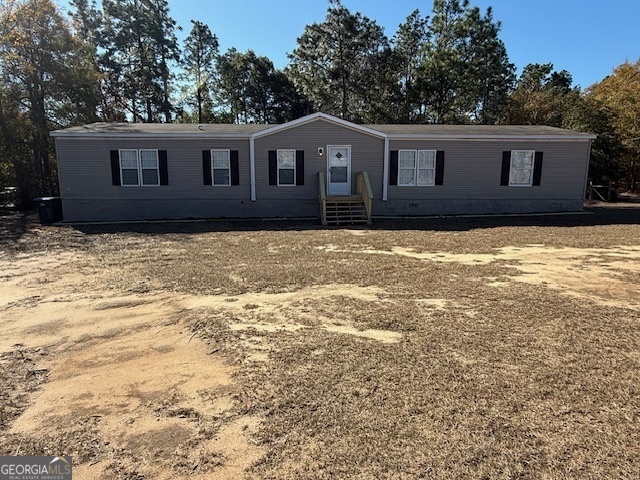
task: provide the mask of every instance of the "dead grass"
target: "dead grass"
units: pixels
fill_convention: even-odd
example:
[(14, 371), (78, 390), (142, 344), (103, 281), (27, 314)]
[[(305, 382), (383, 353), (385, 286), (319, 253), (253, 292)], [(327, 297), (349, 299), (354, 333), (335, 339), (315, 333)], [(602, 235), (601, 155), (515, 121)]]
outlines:
[[(260, 427), (249, 438), (265, 451), (245, 473), (249, 478), (272, 479), (490, 479), (551, 479), (638, 478), (640, 463), (640, 315), (635, 258), (617, 258), (611, 270), (625, 294), (612, 303), (606, 293), (607, 276), (594, 278), (587, 267), (594, 261), (587, 248), (615, 252), (619, 246), (640, 246), (640, 208), (620, 211), (603, 209), (590, 216), (499, 219), (439, 219), (406, 223), (378, 222), (374, 230), (319, 230), (302, 223), (287, 231), (278, 224), (264, 223), (129, 227), (140, 231), (116, 231), (113, 227), (61, 228), (25, 225), (19, 239), (6, 227), (0, 238), (0, 255), (10, 259), (34, 251), (82, 251), (90, 257), (76, 266), (105, 288), (125, 293), (174, 292), (216, 299), (216, 304), (185, 310), (180, 318), (214, 355), (236, 366), (233, 416), (225, 418), (226, 426), (241, 418), (260, 418)], [(545, 280), (562, 284), (552, 289), (549, 282), (524, 283), (515, 277), (527, 274), (513, 266), (527, 258), (474, 263), (442, 262), (395, 254), (372, 254), (364, 251), (392, 252), (394, 248), (420, 253), (491, 254), (504, 247), (525, 248), (531, 244), (584, 250), (568, 267), (579, 273)], [(204, 441), (218, 437), (223, 424), (207, 419), (179, 398), (144, 406), (160, 417), (202, 425), (196, 441), (185, 432), (173, 431), (177, 448), (163, 447), (162, 454), (176, 476), (202, 471), (214, 477), (219, 468), (233, 461), (227, 454), (199, 453)], [(77, 439), (81, 461), (109, 459), (113, 478), (143, 478), (133, 459), (154, 454), (154, 437), (143, 436), (125, 452), (106, 451), (103, 438), (89, 435), (94, 428), (89, 422)], [(400, 342), (389, 343), (341, 332), (333, 326), (393, 332)], [(142, 303), (111, 303), (97, 302), (96, 309), (139, 307)], [(295, 292), (296, 298), (269, 302), (269, 295)], [(14, 380), (12, 398), (30, 388)], [(575, 279), (595, 285), (587, 293)], [(45, 438), (38, 441), (65, 446), (64, 442)], [(314, 295), (314, 287), (327, 288)]]

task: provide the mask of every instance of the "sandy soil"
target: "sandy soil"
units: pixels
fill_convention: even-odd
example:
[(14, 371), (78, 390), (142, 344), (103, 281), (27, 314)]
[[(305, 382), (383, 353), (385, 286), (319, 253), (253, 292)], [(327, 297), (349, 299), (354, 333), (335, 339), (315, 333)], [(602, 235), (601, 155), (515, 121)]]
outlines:
[[(464, 252), (442, 248), (408, 247), (404, 232), (390, 234), (347, 229), (326, 235), (297, 234), (308, 243), (291, 246), (280, 233), (265, 241), (252, 234), (217, 235), (216, 241), (242, 249), (244, 240), (261, 241), (275, 260), (293, 251), (310, 260), (317, 252), (336, 265), (370, 265), (376, 257), (394, 260), (377, 271), (378, 284), (365, 284), (366, 276), (297, 282), (287, 279), (275, 292), (249, 277), (251, 265), (242, 263), (221, 275), (233, 288), (213, 284), (215, 295), (178, 288), (154, 288), (174, 280), (155, 275), (148, 265), (166, 258), (189, 258), (189, 248), (180, 240), (154, 241), (141, 250), (145, 236), (123, 235), (99, 240), (109, 247), (67, 248), (18, 252), (0, 251), (0, 352), (13, 352), (13, 358), (30, 358), (26, 371), (34, 373), (42, 384), (26, 390), (0, 438), (11, 453), (59, 453), (58, 448), (74, 456), (74, 474), (81, 479), (273, 478), (374, 478), (370, 470), (335, 471), (318, 461), (334, 449), (348, 451), (348, 442), (330, 447), (315, 433), (338, 424), (287, 425), (294, 400), (300, 398), (303, 418), (325, 408), (324, 420), (332, 418), (328, 410), (338, 408), (356, 431), (365, 423), (366, 410), (352, 410), (351, 400), (314, 405), (314, 396), (325, 395), (338, 377), (351, 398), (364, 399), (385, 388), (371, 382), (403, 383), (415, 373), (407, 370), (414, 360), (420, 373), (433, 368), (429, 381), (439, 390), (436, 363), (457, 378), (464, 378), (464, 368), (500, 369), (514, 383), (525, 371), (509, 350), (499, 357), (499, 317), (487, 309), (497, 306), (529, 325), (527, 316), (516, 303), (517, 295), (526, 294), (529, 302), (542, 292), (555, 302), (556, 294), (598, 308), (615, 308), (629, 316), (640, 311), (640, 244), (631, 242), (583, 246), (518, 242)], [(424, 411), (411, 402), (434, 403), (425, 396), (398, 406), (403, 420), (396, 422), (392, 409), (377, 416), (378, 428), (394, 432), (393, 442), (424, 435), (435, 447), (432, 457), (415, 454), (422, 467), (448, 449), (428, 427), (403, 427), (405, 418)], [(559, 348), (553, 341), (569, 330), (549, 320), (514, 339), (524, 357), (538, 338), (551, 338), (544, 348)], [(480, 303), (473, 296), (473, 284), (506, 294)], [(422, 271), (406, 285), (398, 282), (393, 261), (397, 260), (400, 271)], [(327, 365), (338, 370), (327, 383), (306, 388), (304, 381), (324, 381), (321, 372)], [(118, 241), (131, 250), (131, 266), (117, 263)], [(364, 383), (349, 384), (353, 370), (380, 368), (378, 374), (363, 373)], [(623, 353), (629, 362), (640, 362), (640, 355), (631, 341)], [(493, 332), (489, 341), (465, 350), (480, 333)], [(481, 411), (489, 393), (473, 399), (473, 412)], [(366, 436), (372, 458), (379, 458), (377, 441)], [(200, 245), (211, 244), (211, 234), (193, 235)], [(369, 407), (375, 412), (390, 400), (383, 396)], [(371, 354), (374, 360), (362, 366), (358, 357)], [(496, 380), (480, 390), (500, 390)], [(567, 432), (549, 430), (544, 435), (553, 438)], [(450, 406), (442, 421), (457, 414)], [(428, 243), (435, 245), (439, 234), (430, 234)], [(561, 365), (563, 354), (548, 361)], [(184, 275), (195, 277), (186, 262)], [(381, 478), (396, 478), (385, 469)], [(259, 393), (246, 389), (266, 385)], [(525, 333), (515, 330), (507, 332), (517, 337)], [(486, 378), (486, 369), (473, 377)], [(394, 237), (395, 244), (379, 245)], [(569, 300), (557, 304), (573, 308)], [(466, 332), (458, 339), (450, 332)], [(296, 355), (311, 361), (303, 365)], [(433, 362), (428, 369), (418, 362)], [(475, 381), (467, 378), (464, 389)]]

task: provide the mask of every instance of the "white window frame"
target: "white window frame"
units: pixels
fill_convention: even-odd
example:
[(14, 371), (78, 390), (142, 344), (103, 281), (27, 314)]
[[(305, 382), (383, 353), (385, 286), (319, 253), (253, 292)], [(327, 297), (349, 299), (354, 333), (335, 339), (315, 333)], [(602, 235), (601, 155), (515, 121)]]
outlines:
[[(405, 187), (407, 186), (412, 187), (410, 186), (415, 186), (416, 182), (416, 176), (417, 154), (417, 150), (398, 150), (398, 168), (397, 181), (397, 185)], [(409, 183), (401, 183), (401, 170), (411, 170), (408, 168), (401, 168), (401, 161), (402, 153), (408, 152), (413, 153), (414, 160), (413, 171), (413, 182)]]
[[(435, 181), (437, 165), (437, 151), (433, 150), (417, 150), (416, 157), (416, 173), (415, 177), (417, 186), (435, 186)], [(425, 152), (433, 153), (433, 167), (425, 168), (420, 168), (420, 153), (427, 153)], [(433, 170), (432, 180), (433, 179), (431, 183), (420, 183), (420, 179), (419, 172), (421, 170)]]
[[(212, 186), (218, 187), (222, 187), (231, 186), (231, 166), (230, 149), (211, 149), (211, 168), (212, 182)], [(226, 152), (227, 156), (228, 164), (227, 171), (228, 169), (228, 179), (229, 179), (227, 184), (215, 184), (215, 170), (224, 170), (221, 168), (214, 168), (214, 152)]]
[[(287, 187), (292, 186), (296, 186), (296, 149), (277, 149), (276, 158), (276, 162), (277, 186), (282, 186)], [(280, 152), (293, 152), (293, 160), (294, 158), (293, 167), (293, 183), (281, 184), (280, 181), (280, 170), (291, 170), (290, 166), (286, 168), (281, 168), (279, 164), (279, 160)]]
[[(437, 159), (436, 160), (437, 150), (418, 150), (404, 149), (398, 151), (398, 163), (397, 186), (405, 187), (426, 186), (435, 186), (436, 167)], [(400, 183), (400, 170), (410, 170), (408, 169), (400, 167), (400, 160), (401, 152), (413, 152), (415, 161), (414, 164), (414, 178), (412, 183)], [(433, 183), (419, 183), (419, 170), (431, 170), (431, 168), (420, 168), (420, 152), (433, 152), (434, 163), (433, 170)]]
[[(160, 186), (160, 174), (159, 155), (157, 149), (119, 149), (119, 158), (120, 180), (120, 185), (124, 187), (156, 187)], [(142, 168), (142, 159), (141, 152), (155, 152), (156, 162), (157, 184), (145, 184), (143, 181)], [(123, 177), (123, 170), (128, 169), (134, 170), (130, 167), (128, 167), (123, 169), (122, 162), (122, 151), (132, 152), (136, 151), (137, 176), (138, 184), (125, 184)], [(144, 170), (154, 170), (154, 168), (145, 167)]]
[[(535, 166), (535, 150), (511, 150), (510, 164), (509, 175), (509, 181), (508, 186), (513, 187), (530, 187), (533, 185), (533, 181)], [(512, 183), (511, 179), (514, 168), (513, 164), (514, 158), (515, 153), (527, 153), (531, 155), (531, 166), (529, 179), (529, 183)]]

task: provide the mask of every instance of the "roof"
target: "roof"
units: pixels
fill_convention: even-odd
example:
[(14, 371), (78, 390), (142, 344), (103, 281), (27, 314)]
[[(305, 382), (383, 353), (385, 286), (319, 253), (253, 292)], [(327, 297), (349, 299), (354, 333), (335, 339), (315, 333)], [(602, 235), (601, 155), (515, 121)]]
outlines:
[(282, 124), (197, 124), (123, 123), (95, 123), (58, 130), (50, 134), (55, 137), (77, 137), (82, 138), (105, 137), (151, 137), (174, 138), (255, 138), (272, 134), (304, 124), (320, 120), (339, 125), (374, 136), (393, 139), (412, 138), (437, 139), (530, 139), (588, 140), (596, 138), (595, 135), (546, 126), (512, 125), (449, 125), (415, 124), (360, 125), (319, 112)]
[(268, 128), (273, 125), (261, 124), (187, 124), (174, 123), (170, 124), (156, 123), (112, 123), (98, 122), (54, 131), (52, 136), (81, 135), (91, 136), (96, 134), (103, 135), (163, 135), (195, 135), (199, 136), (214, 135), (227, 135), (247, 137), (252, 134)]
[(436, 135), (455, 136), (525, 136), (533, 135), (536, 136), (542, 135), (549, 136), (574, 136), (581, 133), (573, 131), (554, 127), (539, 125), (447, 125), (425, 124), (387, 124), (383, 125), (367, 125), (368, 127), (379, 131), (391, 136), (398, 135), (427, 135), (432, 136)]

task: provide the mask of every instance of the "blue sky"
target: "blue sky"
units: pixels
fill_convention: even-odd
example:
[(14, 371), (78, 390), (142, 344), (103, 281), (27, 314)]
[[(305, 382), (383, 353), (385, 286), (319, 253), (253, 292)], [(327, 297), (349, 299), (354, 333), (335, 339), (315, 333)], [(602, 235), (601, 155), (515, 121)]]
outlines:
[[(605, 2), (588, 0), (471, 0), (471, 4), (482, 8), (493, 7), (494, 19), (502, 21), (501, 37), (505, 43), (511, 61), (520, 70), (528, 63), (553, 63), (556, 70), (566, 69), (572, 74), (575, 84), (585, 88), (607, 76), (613, 68), (626, 60), (635, 61), (640, 57), (640, 0), (612, 0)], [(169, 0), (171, 16), (185, 29), (178, 34), (181, 39), (189, 32), (192, 19), (207, 23), (220, 40), (221, 52), (232, 46), (241, 51), (252, 49), (258, 54), (268, 56), (278, 68), (283, 68), (288, 62), (286, 54), (295, 48), (297, 39), (308, 23), (324, 21), (328, 3), (324, 0)], [(393, 36), (398, 26), (417, 7), (423, 15), (431, 13), (432, 0), (343, 0), (343, 4), (352, 11), (359, 11), (384, 27), (387, 36)]]

